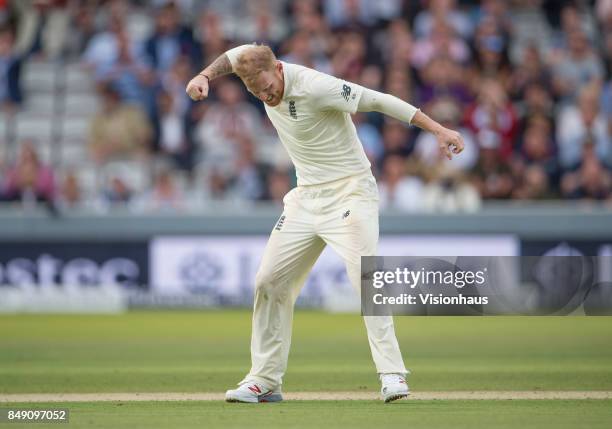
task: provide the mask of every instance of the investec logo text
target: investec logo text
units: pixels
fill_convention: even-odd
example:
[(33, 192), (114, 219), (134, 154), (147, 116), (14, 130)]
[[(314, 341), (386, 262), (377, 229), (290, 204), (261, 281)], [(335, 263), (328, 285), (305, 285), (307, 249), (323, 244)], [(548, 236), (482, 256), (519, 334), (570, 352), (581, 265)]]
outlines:
[(138, 264), (132, 260), (125, 258), (113, 258), (100, 263), (87, 258), (76, 258), (68, 260), (59, 259), (47, 254), (42, 254), (35, 260), (27, 258), (16, 258), (9, 260), (4, 263), (0, 262), (0, 285), (21, 286), (56, 286), (60, 285), (85, 286), (111, 285), (126, 286), (138, 286), (140, 271)]

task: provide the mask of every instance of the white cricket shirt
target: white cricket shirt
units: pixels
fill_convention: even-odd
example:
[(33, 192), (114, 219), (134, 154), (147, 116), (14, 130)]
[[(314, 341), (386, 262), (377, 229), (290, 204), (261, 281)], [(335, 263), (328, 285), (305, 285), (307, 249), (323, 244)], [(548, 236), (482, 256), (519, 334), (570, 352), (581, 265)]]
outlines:
[[(282, 101), (276, 107), (271, 107), (264, 103), (268, 115), (296, 168), (298, 186), (322, 184), (369, 171), (370, 165), (358, 136), (350, 115), (356, 112), (362, 92), (362, 87), (303, 66), (282, 62), (284, 78), (284, 92)], [(227, 52), (230, 61), (234, 66), (238, 53), (245, 47), (241, 46)]]

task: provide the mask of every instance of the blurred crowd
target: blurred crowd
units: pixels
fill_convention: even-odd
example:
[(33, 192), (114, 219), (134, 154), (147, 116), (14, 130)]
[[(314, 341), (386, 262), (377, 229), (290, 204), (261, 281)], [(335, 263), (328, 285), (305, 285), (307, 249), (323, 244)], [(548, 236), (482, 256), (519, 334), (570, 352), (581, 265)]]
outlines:
[[(398, 97), (417, 106), (442, 124), (460, 130), (465, 141), (465, 152), (451, 161), (440, 156), (434, 136), (376, 113), (354, 114), (355, 124), (380, 186), (381, 207), (413, 212), (477, 211), (483, 200), (612, 199), (612, 0), (487, 0), (475, 1), (437, 0), (243, 0), (206, 1), (46, 0), (18, 1), (0, 0), (0, 103), (4, 112), (18, 112), (25, 100), (37, 98), (20, 83), (21, 66), (33, 60), (79, 63), (96, 83), (99, 111), (88, 120), (87, 154), (93, 170), (124, 159), (148, 166), (146, 186), (137, 191), (119, 175), (111, 175), (98, 186), (97, 206), (128, 205), (149, 210), (177, 210), (214, 200), (281, 202), (284, 194), (295, 185), (295, 173), (260, 103), (248, 93), (238, 79), (231, 76), (214, 81), (208, 101), (193, 103), (183, 91), (190, 78), (230, 47), (249, 42), (268, 43), (281, 60), (301, 64)], [(6, 201), (45, 201), (71, 208), (84, 204), (81, 178), (76, 172), (39, 160), (36, 141), (21, 142), (13, 159), (0, 160), (0, 197)]]

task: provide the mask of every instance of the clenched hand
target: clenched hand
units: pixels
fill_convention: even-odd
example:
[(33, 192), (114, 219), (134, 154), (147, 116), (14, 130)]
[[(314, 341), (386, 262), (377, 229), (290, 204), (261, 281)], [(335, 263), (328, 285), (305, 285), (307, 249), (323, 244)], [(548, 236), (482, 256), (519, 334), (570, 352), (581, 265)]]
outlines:
[(462, 152), (464, 148), (464, 143), (460, 133), (456, 131), (447, 128), (442, 128), (438, 133), (437, 131), (436, 136), (440, 150), (449, 160), (452, 159), (452, 154), (456, 155)]
[(192, 100), (197, 101), (203, 100), (208, 97), (209, 87), (209, 78), (203, 75), (198, 74), (189, 82), (186, 88), (186, 92)]

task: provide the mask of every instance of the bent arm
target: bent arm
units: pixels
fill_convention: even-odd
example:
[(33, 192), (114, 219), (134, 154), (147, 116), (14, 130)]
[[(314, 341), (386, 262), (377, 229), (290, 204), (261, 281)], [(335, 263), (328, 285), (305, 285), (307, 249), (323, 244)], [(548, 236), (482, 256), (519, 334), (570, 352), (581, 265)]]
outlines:
[(218, 57), (208, 66), (198, 74), (205, 76), (210, 80), (214, 80), (216, 78), (233, 72), (234, 65), (236, 64), (237, 60), (241, 53), (252, 45), (242, 45), (231, 49), (222, 54)]
[(223, 53), (218, 57), (209, 65), (200, 72), (199, 75), (204, 76), (210, 81), (211, 81), (221, 76), (229, 74), (233, 71), (232, 65), (227, 55), (227, 53)]
[(208, 95), (210, 81), (233, 72), (233, 67), (241, 53), (251, 45), (242, 45), (227, 51), (218, 57), (209, 65), (205, 68), (189, 82), (186, 88), (186, 92), (193, 100), (197, 101), (205, 99)]

